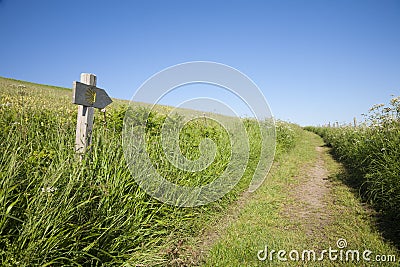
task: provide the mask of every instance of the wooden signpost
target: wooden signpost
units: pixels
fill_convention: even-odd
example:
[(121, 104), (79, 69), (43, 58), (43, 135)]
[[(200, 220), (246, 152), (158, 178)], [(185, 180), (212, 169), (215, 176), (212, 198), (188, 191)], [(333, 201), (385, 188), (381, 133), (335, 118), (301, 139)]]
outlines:
[(80, 155), (80, 159), (82, 159), (82, 155), (86, 152), (92, 141), (92, 133), (94, 114), (94, 108), (104, 109), (108, 105), (112, 103), (111, 98), (107, 94), (104, 89), (98, 88), (96, 87), (97, 79), (95, 74), (82, 73), (81, 75), (80, 82), (73, 82), (73, 90), (72, 103), (78, 105), (76, 136), (75, 149), (76, 153)]

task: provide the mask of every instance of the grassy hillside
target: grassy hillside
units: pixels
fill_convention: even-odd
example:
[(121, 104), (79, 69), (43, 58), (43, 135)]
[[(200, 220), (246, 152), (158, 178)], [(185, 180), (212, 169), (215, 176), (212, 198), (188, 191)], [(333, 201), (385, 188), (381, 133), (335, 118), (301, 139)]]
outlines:
[[(256, 127), (256, 121), (246, 120), (246, 126), (250, 134), (250, 158), (243, 178), (236, 188), (217, 202), (195, 208), (182, 208), (166, 205), (150, 197), (138, 186), (127, 168), (121, 145), (121, 133), (126, 106), (123, 101), (116, 101), (107, 108), (106, 115), (96, 110), (94, 126), (92, 152), (80, 162), (76, 159), (74, 148), (77, 107), (71, 103), (71, 90), (0, 78), (0, 250), (0, 261), (2, 266), (57, 266), (62, 265), (79, 266), (122, 265), (120, 264), (172, 265), (185, 260), (177, 251), (177, 247), (190, 247), (190, 237), (196, 236), (210, 221), (221, 215), (223, 210), (241, 193), (249, 182), (259, 159), (260, 136), (252, 128)], [(229, 158), (225, 153), (228, 142), (224, 129), (201, 120), (187, 126), (182, 137), (182, 151), (195, 155), (199, 149), (192, 151), (193, 144), (198, 144), (206, 135), (215, 142), (221, 154), (209, 168), (200, 173), (184, 172), (164, 163), (163, 158), (159, 153), (159, 136), (167, 107), (159, 107), (149, 119), (146, 130), (152, 159), (159, 171), (167, 174), (173, 181), (182, 180), (201, 184), (219, 174), (227, 165)], [(278, 127), (278, 154), (291, 149), (294, 145), (290, 126), (281, 122)], [(143, 105), (137, 105), (138, 118), (147, 111)]]

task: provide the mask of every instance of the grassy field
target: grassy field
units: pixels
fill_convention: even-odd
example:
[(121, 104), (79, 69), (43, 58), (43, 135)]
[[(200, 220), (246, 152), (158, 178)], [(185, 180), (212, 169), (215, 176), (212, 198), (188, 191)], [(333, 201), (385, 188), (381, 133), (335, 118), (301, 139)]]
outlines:
[[(276, 121), (276, 156), (272, 170), (261, 188), (251, 195), (246, 191), (260, 158), (260, 133), (254, 120), (242, 119), (249, 136), (249, 159), (243, 177), (233, 190), (216, 202), (193, 208), (181, 208), (164, 204), (147, 195), (138, 185), (127, 167), (122, 146), (123, 121), (127, 107), (127, 101), (114, 100), (105, 113), (96, 110), (91, 151), (80, 163), (74, 153), (77, 107), (71, 103), (72, 90), (8, 79), (0, 78), (0, 266), (261, 266), (270, 264), (257, 260), (257, 252), (267, 244), (281, 249), (325, 248), (333, 245), (337, 238), (345, 237), (352, 246), (398, 256), (396, 249), (382, 239), (369, 212), (361, 205), (359, 200), (343, 182), (347, 173), (324, 151), (324, 157), (328, 165), (333, 199), (327, 208), (331, 211), (331, 218), (320, 240), (310, 238), (302, 225), (281, 212), (285, 207), (295, 202), (288, 193), (302, 182), (294, 178), (302, 172), (302, 167), (315, 161), (318, 156), (314, 147), (324, 145), (321, 138), (295, 125), (280, 121)], [(158, 106), (150, 114), (145, 127), (147, 149), (153, 166), (170, 181), (183, 185), (202, 185), (210, 182), (226, 169), (231, 157), (229, 134), (219, 125), (208, 119), (193, 120), (180, 131), (180, 149), (185, 156), (194, 160), (200, 156), (200, 142), (205, 138), (211, 139), (216, 145), (217, 156), (210, 166), (198, 172), (184, 171), (174, 166), (163, 153), (160, 136), (170, 107)], [(398, 178), (398, 162), (394, 169), (377, 169), (388, 157), (399, 156), (398, 143), (386, 143), (378, 138), (396, 139), (396, 132), (376, 134), (373, 127), (357, 129), (374, 140), (368, 148), (375, 148), (379, 144), (385, 144), (384, 149), (378, 146), (370, 158), (375, 170), (369, 177), (376, 179), (377, 174), (386, 171), (384, 177)], [(132, 111), (139, 127), (149, 110), (147, 105), (138, 103)], [(384, 206), (377, 200), (385, 198), (367, 192), (368, 199), (379, 207), (385, 207), (396, 214), (396, 206)], [(336, 154), (340, 151), (334, 143), (327, 139)], [(216, 236), (209, 234), (225, 224)], [(175, 116), (173, 122), (180, 123), (181, 117)], [(136, 172), (147, 172), (139, 165)], [(396, 195), (392, 196), (391, 202), (396, 201)], [(387, 195), (396, 190), (390, 188)], [(360, 151), (367, 146), (359, 146)]]
[[(242, 180), (231, 192), (217, 202), (195, 208), (182, 208), (166, 205), (152, 198), (139, 188), (130, 174), (123, 156), (121, 144), (121, 132), (127, 103), (118, 99), (103, 113), (96, 110), (93, 137), (92, 153), (80, 162), (75, 158), (74, 147), (77, 107), (71, 103), (71, 90), (36, 84), (4, 78), (0, 78), (0, 138), (1, 142), (0, 177), (0, 260), (2, 266), (52, 266), (63, 265), (78, 266), (123, 265), (166, 265), (181, 261), (179, 253), (174, 252), (178, 242), (185, 245), (189, 238), (197, 235), (211, 221), (220, 216), (222, 211), (247, 187), (259, 159), (259, 134), (253, 130), (256, 122), (246, 119), (245, 124), (250, 134), (250, 158)], [(193, 149), (205, 135), (217, 144), (219, 156), (210, 167), (199, 173), (185, 172), (172, 167), (160, 154), (159, 135), (168, 107), (158, 107), (149, 118), (146, 130), (151, 158), (155, 166), (173, 181), (192, 184), (201, 184), (211, 180), (225, 168), (229, 159), (227, 136), (222, 128), (202, 119), (186, 126), (182, 135), (182, 152), (195, 158), (199, 154), (199, 149)], [(283, 123), (277, 129), (279, 154), (293, 146), (292, 136)], [(146, 107), (137, 104), (137, 119), (146, 111)]]

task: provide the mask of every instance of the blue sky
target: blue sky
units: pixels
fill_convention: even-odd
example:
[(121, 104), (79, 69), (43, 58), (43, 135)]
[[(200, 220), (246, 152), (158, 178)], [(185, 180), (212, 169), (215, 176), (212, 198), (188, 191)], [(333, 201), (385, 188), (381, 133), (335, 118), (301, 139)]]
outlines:
[[(73, 80), (78, 80), (81, 72), (95, 73), (98, 77), (98, 86), (106, 89), (112, 97), (130, 99), (138, 87), (152, 75), (169, 66), (190, 61), (215, 61), (234, 67), (248, 76), (261, 88), (275, 117), (304, 125), (316, 125), (334, 121), (349, 122), (356, 116), (360, 118), (373, 104), (387, 102), (391, 94), (400, 95), (400, 0), (324, 1), (288, 0), (272, 1), (182, 1), (148, 1), (57, 0), (0, 0), (0, 76), (71, 88)], [(181, 98), (190, 97), (190, 90), (181, 94)]]

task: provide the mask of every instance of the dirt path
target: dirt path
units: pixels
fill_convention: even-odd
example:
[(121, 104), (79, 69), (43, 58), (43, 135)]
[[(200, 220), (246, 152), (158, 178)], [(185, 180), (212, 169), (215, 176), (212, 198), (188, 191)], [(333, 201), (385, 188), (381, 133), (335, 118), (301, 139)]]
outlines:
[[(263, 185), (256, 192), (244, 196), (238, 201), (217, 221), (201, 234), (200, 252), (193, 255), (197, 260), (192, 261), (188, 266), (194, 266), (193, 262), (204, 267), (219, 266), (281, 266), (282, 262), (275, 256), (276, 251), (311, 250), (320, 253), (330, 247), (337, 248), (337, 240), (344, 240), (350, 249), (366, 250), (375, 251), (380, 254), (397, 255), (396, 249), (382, 238), (381, 234), (377, 231), (371, 216), (360, 201), (342, 181), (343, 169), (329, 154), (329, 148), (325, 147), (320, 137), (308, 132), (300, 132), (302, 137), (295, 148), (277, 160)], [(325, 257), (323, 262), (312, 262), (295, 260), (286, 262), (288, 266), (337, 266), (338, 262), (329, 259)], [(367, 266), (359, 261), (348, 266)]]
[(308, 236), (313, 239), (322, 237), (323, 229), (325, 226), (329, 224), (330, 218), (329, 209), (326, 207), (329, 200), (330, 192), (330, 185), (328, 179), (328, 172), (323, 157), (323, 153), (325, 153), (325, 148), (319, 146), (315, 148), (318, 154), (317, 159), (311, 166), (303, 166), (299, 175), (295, 178), (298, 180), (298, 184), (292, 185), (289, 197), (293, 199), (290, 203), (286, 205), (283, 214), (288, 219), (296, 222), (303, 226)]

